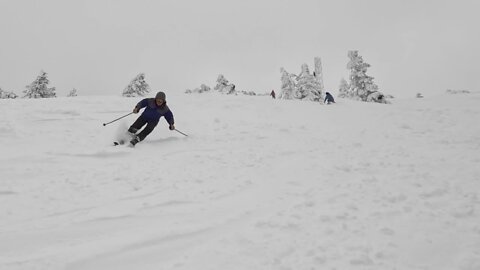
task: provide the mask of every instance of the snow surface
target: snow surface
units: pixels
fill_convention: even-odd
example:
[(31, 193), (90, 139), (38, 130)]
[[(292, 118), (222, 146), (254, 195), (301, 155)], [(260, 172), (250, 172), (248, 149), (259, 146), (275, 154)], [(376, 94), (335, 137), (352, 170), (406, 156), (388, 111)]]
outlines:
[(175, 115), (177, 129), (191, 136), (187, 137), (169, 129), (163, 118), (155, 131), (135, 148), (111, 146), (113, 138), (135, 120), (136, 114), (104, 127), (102, 124), (130, 112), (140, 98), (98, 97), (0, 100), (0, 173), (0, 269), (219, 269), (406, 269), (444, 269), (479, 270), (480, 264), (480, 93), (447, 94), (419, 99), (394, 100), (392, 105), (357, 102), (339, 99), (337, 104), (326, 105), (310, 102), (274, 100), (267, 96), (229, 96), (212, 93), (195, 95), (167, 92), (168, 103)]

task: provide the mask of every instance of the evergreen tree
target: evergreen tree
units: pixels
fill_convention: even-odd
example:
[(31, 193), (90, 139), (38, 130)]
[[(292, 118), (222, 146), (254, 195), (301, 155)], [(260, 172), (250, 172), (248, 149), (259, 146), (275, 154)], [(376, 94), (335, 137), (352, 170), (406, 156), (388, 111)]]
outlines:
[(347, 82), (343, 77), (340, 82), (339, 90), (339, 94), (338, 96), (342, 98), (348, 98), (352, 97), (350, 95), (349, 88), (350, 88)]
[(280, 70), (282, 74), (281, 79), (282, 84), (281, 87), (281, 92), (279, 96), (280, 99), (291, 99), (295, 98), (296, 90), (295, 75), (291, 74), (290, 74), (282, 67)]
[(128, 97), (144, 96), (149, 93), (150, 89), (150, 86), (146, 83), (145, 78), (145, 73), (141, 73), (136, 76), (124, 90), (121, 96)]
[(68, 97), (76, 97), (77, 95), (77, 91), (74, 87), (69, 93), (67, 96)]
[(40, 74), (30, 85), (26, 86), (26, 90), (24, 90), (25, 96), (23, 97), (30, 98), (51, 98), (56, 97), (55, 88), (55, 87), (50, 88), (48, 87), (49, 81), (47, 76), (47, 72), (41, 71)]
[(351, 59), (347, 65), (347, 68), (350, 69), (350, 88), (351, 98), (358, 99), (363, 101), (367, 101), (369, 95), (373, 93), (378, 91), (378, 87), (373, 81), (373, 77), (366, 75), (367, 70), (370, 66), (369, 64), (364, 62), (362, 57), (358, 53), (358, 51), (349, 51), (347, 56)]
[(304, 100), (315, 101), (322, 101), (322, 96), (320, 83), (317, 80), (311, 73), (310, 75), (309, 69), (307, 64), (302, 64), (302, 71), (297, 78), (297, 85), (296, 98)]

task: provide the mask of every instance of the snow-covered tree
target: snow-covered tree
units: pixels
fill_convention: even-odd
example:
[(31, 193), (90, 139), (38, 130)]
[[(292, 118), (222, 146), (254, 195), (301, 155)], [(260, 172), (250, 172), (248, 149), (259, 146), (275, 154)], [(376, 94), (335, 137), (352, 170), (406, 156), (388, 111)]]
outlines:
[(300, 74), (297, 78), (296, 90), (296, 98), (304, 100), (315, 101), (322, 101), (321, 85), (317, 80), (310, 72), (307, 64), (302, 64), (302, 70)]
[(320, 57), (315, 57), (314, 60), (315, 69), (314, 72), (314, 76), (318, 83), (320, 87), (320, 93), (322, 93), (322, 96), (325, 91), (324, 89), (323, 72), (322, 68), (321, 59)]
[(51, 98), (56, 97), (55, 88), (55, 87), (48, 88), (49, 81), (47, 76), (47, 72), (41, 71), (40, 74), (30, 85), (26, 86), (26, 90), (24, 90), (25, 96), (23, 97), (30, 98)]
[(217, 84), (214, 88), (214, 90), (216, 90), (222, 93), (229, 94), (234, 94), (236, 93), (235, 86), (234, 84), (230, 84), (228, 80), (223, 76), (225, 75), (220, 74), (217, 79)]
[(295, 81), (296, 75), (292, 74), (289, 74), (283, 67), (280, 69), (281, 75), (281, 81), (282, 83), (281, 88), (281, 92), (279, 96), (280, 99), (291, 99), (295, 98), (296, 90), (296, 83)]
[(367, 70), (370, 66), (370, 64), (364, 62), (363, 58), (358, 53), (358, 51), (349, 51), (347, 56), (351, 59), (347, 65), (347, 68), (350, 69), (350, 87), (349, 91), (351, 94), (351, 98), (360, 100), (364, 101), (368, 101), (368, 97), (373, 93), (378, 92), (378, 87), (373, 81), (373, 77), (366, 75)]
[(342, 98), (349, 98), (351, 97), (351, 93), (349, 91), (350, 87), (347, 82), (343, 77), (340, 82), (339, 90), (339, 94), (338, 96)]
[(74, 87), (69, 93), (67, 96), (68, 97), (73, 97), (77, 96), (77, 91)]
[(314, 72), (312, 75), (307, 64), (303, 64), (301, 68), (301, 72), (298, 76), (293, 74), (288, 73), (284, 68), (280, 68), (281, 74), (281, 92), (279, 96), (280, 99), (299, 99), (313, 101), (322, 101), (323, 99), (324, 86), (323, 83), (323, 74), (321, 62), (321, 58), (315, 56), (314, 61)]
[(128, 97), (144, 96), (149, 93), (150, 89), (150, 86), (146, 83), (145, 78), (145, 73), (141, 73), (136, 76), (124, 90), (121, 96)]
[(0, 88), (0, 99), (13, 99), (17, 98), (17, 95), (15, 93), (11, 92), (4, 91), (4, 90)]

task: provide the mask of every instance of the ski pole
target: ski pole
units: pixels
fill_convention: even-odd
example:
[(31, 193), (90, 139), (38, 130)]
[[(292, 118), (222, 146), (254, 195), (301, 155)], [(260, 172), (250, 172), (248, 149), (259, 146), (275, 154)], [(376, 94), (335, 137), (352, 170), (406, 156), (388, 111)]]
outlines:
[(103, 123), (103, 126), (105, 126), (121, 119), (130, 115), (131, 114), (133, 114), (133, 112), (131, 112), (127, 114), (118, 118), (107, 123)]
[(174, 130), (183, 135), (188, 137), (188, 135), (176, 129), (174, 129)]

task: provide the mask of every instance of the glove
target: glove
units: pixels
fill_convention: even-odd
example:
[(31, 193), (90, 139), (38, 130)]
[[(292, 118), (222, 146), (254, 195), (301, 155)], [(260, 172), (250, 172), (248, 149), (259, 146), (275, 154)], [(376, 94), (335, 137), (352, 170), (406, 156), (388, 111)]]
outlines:
[(170, 130), (175, 130), (175, 128), (174, 124), (171, 124), (169, 127)]
[(137, 107), (136, 106), (133, 110), (133, 114), (134, 112), (135, 114), (139, 112), (139, 108)]

